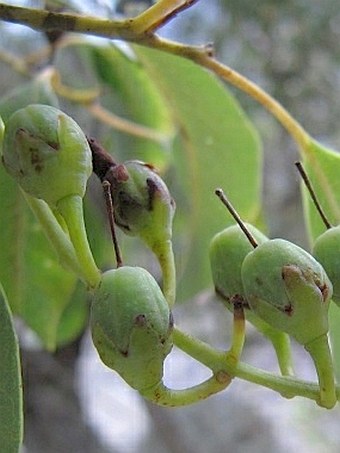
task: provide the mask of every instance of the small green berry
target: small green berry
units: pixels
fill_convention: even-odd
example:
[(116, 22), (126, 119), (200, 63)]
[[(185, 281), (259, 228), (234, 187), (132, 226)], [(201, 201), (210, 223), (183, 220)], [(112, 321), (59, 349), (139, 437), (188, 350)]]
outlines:
[(108, 271), (103, 274), (101, 282), (94, 295), (91, 313), (91, 326), (93, 342), (103, 362), (112, 369), (118, 372), (130, 386), (140, 391), (144, 391), (160, 383), (163, 375), (163, 361), (172, 348), (172, 317), (165, 299), (160, 288), (154, 278), (144, 268), (123, 266), (117, 269)]
[(3, 162), (7, 171), (20, 185), (24, 191), (37, 198), (42, 199), (52, 206), (56, 205), (58, 201), (68, 196), (76, 195), (83, 197), (85, 193), (87, 181), (92, 171), (92, 158), (90, 149), (85, 136), (76, 122), (60, 110), (47, 105), (32, 104), (15, 112), (9, 119), (5, 126), (3, 146)]

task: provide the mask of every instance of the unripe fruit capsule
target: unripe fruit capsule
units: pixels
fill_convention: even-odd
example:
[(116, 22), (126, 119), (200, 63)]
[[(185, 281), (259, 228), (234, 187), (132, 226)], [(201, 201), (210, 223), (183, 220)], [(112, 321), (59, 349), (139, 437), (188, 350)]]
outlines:
[(6, 123), (3, 144), (3, 162), (7, 171), (20, 185), (24, 191), (37, 198), (42, 199), (54, 207), (58, 201), (66, 197), (75, 195), (83, 197), (85, 193), (87, 181), (92, 171), (92, 156), (87, 140), (81, 129), (75, 121), (63, 112), (49, 105), (32, 104), (15, 112)]
[[(327, 333), (328, 329), (328, 320), (327, 315), (329, 302), (332, 295), (332, 285), (323, 267), (311, 255), (301, 248), (287, 241), (280, 239), (273, 239), (259, 246), (244, 259), (241, 272), (244, 288), (250, 305), (254, 312), (271, 325), (286, 332), (295, 337), (297, 341), (305, 345), (316, 338)], [(297, 297), (300, 289), (301, 297)]]
[(308, 253), (296, 245), (281, 239), (275, 239), (266, 242), (259, 246), (245, 258), (241, 271), (246, 296), (252, 310), (262, 319), (272, 326), (289, 334), (302, 344), (312, 357), (318, 375), (320, 390), (319, 404), (324, 407), (331, 408), (336, 404), (336, 398), (333, 365), (327, 337), (328, 327), (328, 308), (332, 295), (332, 285), (323, 267)]
[(175, 204), (164, 181), (160, 177), (151, 166), (139, 161), (127, 161), (123, 164), (119, 164), (112, 167), (106, 175), (106, 179), (111, 183), (115, 218), (117, 225), (121, 227), (127, 234), (141, 237), (152, 250), (158, 244), (170, 240), (172, 236), (172, 223), (175, 210)]
[(123, 266), (117, 269), (108, 271), (103, 274), (101, 282), (94, 295), (91, 313), (91, 326), (93, 342), (103, 362), (112, 369), (118, 372), (129, 385), (138, 390), (143, 391), (160, 383), (163, 375), (163, 361), (172, 348), (172, 317), (163, 294), (154, 278), (144, 268)]
[[(222, 300), (224, 304), (229, 310), (233, 312), (235, 303), (242, 304), (247, 320), (259, 331), (263, 334), (271, 341), (276, 352), (281, 372), (284, 375), (292, 375), (292, 361), (290, 349), (290, 341), (287, 334), (274, 328), (253, 313), (249, 306), (244, 289), (241, 274), (241, 267), (246, 256), (255, 249), (238, 225), (233, 225), (216, 234), (211, 241), (209, 251), (211, 271), (216, 293)], [(256, 228), (250, 224), (244, 223), (245, 227), (257, 243), (260, 244), (270, 240)]]
[[(241, 276), (241, 267), (244, 260), (248, 253), (252, 252), (253, 248), (238, 225), (233, 225), (216, 234), (211, 241), (209, 252), (211, 271), (216, 292), (222, 297), (225, 305), (233, 312), (232, 300), (236, 297), (243, 299), (246, 307), (247, 304)], [(260, 245), (269, 239), (256, 228), (249, 224), (245, 224), (246, 227)]]

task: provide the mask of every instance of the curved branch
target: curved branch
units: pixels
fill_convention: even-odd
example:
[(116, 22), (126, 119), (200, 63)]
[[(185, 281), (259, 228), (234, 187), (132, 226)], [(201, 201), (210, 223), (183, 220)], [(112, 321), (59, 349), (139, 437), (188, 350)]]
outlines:
[(149, 31), (161, 27), (167, 21), (159, 15), (167, 11), (169, 20), (177, 12), (193, 3), (192, 1), (169, 1), (163, 0), (135, 18), (117, 21), (65, 13), (57, 13), (37, 9), (20, 7), (0, 3), (0, 20), (25, 25), (37, 30), (43, 31), (60, 30), (97, 36), (112, 39), (120, 39), (161, 50), (165, 52), (186, 58), (210, 70), (223, 79), (249, 95), (269, 111), (283, 126), (296, 142), (302, 153), (307, 153), (312, 141), (311, 137), (280, 103), (254, 83), (214, 58), (212, 45), (200, 46), (190, 46), (161, 38)]

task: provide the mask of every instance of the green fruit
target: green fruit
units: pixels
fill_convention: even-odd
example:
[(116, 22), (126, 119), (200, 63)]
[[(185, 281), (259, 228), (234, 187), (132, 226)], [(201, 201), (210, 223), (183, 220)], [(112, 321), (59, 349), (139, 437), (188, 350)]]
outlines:
[(32, 104), (15, 112), (6, 123), (3, 144), (3, 162), (7, 171), (20, 185), (24, 191), (37, 198), (42, 199), (52, 206), (56, 205), (58, 201), (68, 196), (76, 195), (83, 197), (85, 193), (87, 181), (92, 171), (92, 158), (90, 149), (85, 136), (80, 128), (74, 120), (58, 109), (47, 105)]
[(318, 404), (329, 409), (335, 406), (337, 400), (332, 359), (328, 341), (328, 308), (333, 292), (332, 285), (322, 265), (308, 253), (296, 245), (281, 239), (275, 239), (266, 242), (257, 247), (254, 251), (248, 254), (243, 263), (241, 273), (246, 296), (251, 308), (257, 316), (273, 327), (289, 334), (304, 346), (313, 359), (319, 382), (320, 392)]
[(340, 226), (330, 228), (316, 239), (312, 252), (315, 257), (324, 267), (333, 285), (333, 301), (338, 305), (340, 305)]
[[(209, 254), (210, 258), (211, 271), (216, 293), (228, 309), (233, 312), (235, 304), (241, 304), (245, 311), (246, 319), (260, 332), (270, 340), (276, 352), (281, 372), (284, 375), (292, 375), (292, 361), (290, 349), (290, 341), (287, 335), (269, 325), (250, 310), (249, 304), (246, 298), (241, 275), (241, 270), (243, 262), (246, 256), (254, 250), (248, 239), (238, 225), (234, 225), (227, 228), (214, 236), (210, 244)], [(246, 223), (245, 226), (259, 245), (269, 240), (268, 238), (252, 225)]]
[(93, 342), (104, 364), (119, 373), (130, 386), (140, 391), (144, 391), (160, 383), (163, 375), (163, 361), (172, 348), (172, 318), (166, 301), (156, 281), (146, 270), (138, 267), (124, 267), (108, 271), (103, 274), (101, 282), (94, 295), (91, 313), (91, 326)]
[[(239, 302), (243, 300), (244, 307), (247, 308), (248, 304), (246, 300), (241, 275), (241, 268), (245, 257), (254, 249), (238, 225), (234, 225), (229, 227), (215, 235), (211, 241), (210, 245), (209, 254), (211, 271), (216, 293), (222, 298), (225, 305), (233, 312), (233, 301), (238, 300)], [(259, 245), (269, 239), (256, 228), (249, 224), (245, 224), (246, 227), (253, 236)]]
[(151, 249), (157, 248), (157, 244), (170, 240), (172, 236), (172, 223), (175, 209), (175, 205), (167, 187), (158, 174), (147, 164), (137, 161), (128, 161), (123, 164), (116, 165), (111, 168), (105, 176), (111, 184), (114, 209), (115, 221), (127, 234), (141, 237)]
[(264, 243), (246, 256), (241, 269), (242, 279), (247, 299), (253, 311), (262, 319), (274, 327), (290, 334), (299, 342), (305, 345), (322, 335), (326, 334), (328, 330), (328, 310), (329, 302), (332, 296), (332, 285), (323, 267), (308, 253), (296, 245), (281, 239), (275, 239)]

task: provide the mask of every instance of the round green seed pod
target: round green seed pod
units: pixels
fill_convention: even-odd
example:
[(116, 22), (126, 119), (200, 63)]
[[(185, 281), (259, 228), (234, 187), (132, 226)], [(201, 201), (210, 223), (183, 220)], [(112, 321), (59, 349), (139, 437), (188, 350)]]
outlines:
[(115, 221), (120, 228), (126, 233), (133, 236), (138, 236), (145, 241), (150, 248), (154, 248), (161, 242), (171, 240), (172, 234), (172, 223), (175, 210), (175, 204), (166, 185), (162, 179), (154, 170), (151, 166), (139, 161), (128, 161), (123, 164), (119, 164), (112, 167), (105, 176), (111, 182)]
[(124, 380), (132, 387), (140, 391), (144, 391), (160, 383), (163, 375), (163, 361), (172, 348), (172, 317), (163, 294), (154, 278), (143, 268), (125, 266), (117, 269), (108, 271), (103, 274), (101, 282), (94, 295), (91, 312), (91, 327), (93, 342), (104, 364), (119, 373)]
[(247, 255), (242, 265), (241, 274), (246, 296), (251, 308), (257, 316), (275, 328), (287, 333), (294, 337), (297, 341), (305, 346), (317, 338), (328, 333), (328, 307), (333, 292), (331, 283), (322, 265), (304, 250), (296, 245), (281, 239), (274, 239), (260, 245)]
[(315, 258), (323, 265), (333, 285), (333, 301), (340, 306), (340, 225), (329, 229), (317, 238), (314, 244), (312, 253)]
[[(233, 311), (233, 301), (244, 301), (244, 307), (247, 308), (247, 304), (241, 276), (241, 268), (245, 257), (254, 249), (247, 238), (238, 225), (233, 225), (216, 234), (210, 242), (209, 254), (211, 271), (216, 293), (221, 297), (227, 308)], [(252, 225), (246, 223), (245, 226), (259, 245), (268, 240), (268, 238)]]
[(3, 144), (3, 162), (7, 171), (20, 185), (24, 191), (37, 198), (43, 199), (50, 205), (56, 205), (58, 201), (68, 196), (76, 195), (83, 197), (85, 193), (87, 181), (92, 171), (92, 158), (90, 149), (84, 133), (75, 121), (60, 110), (47, 105), (32, 104), (15, 112), (6, 123)]

